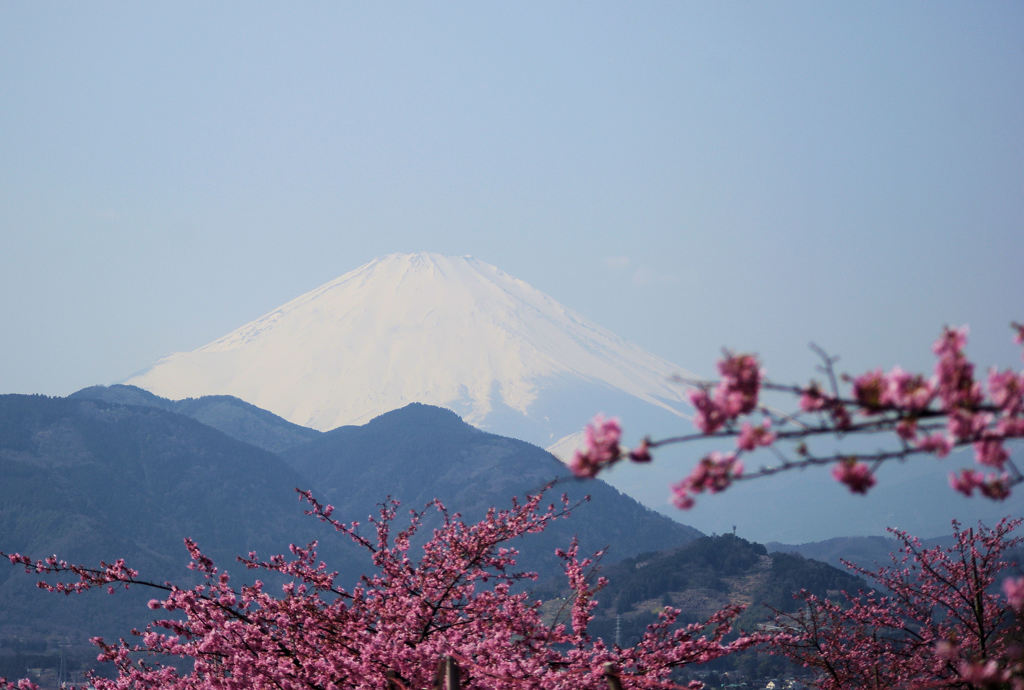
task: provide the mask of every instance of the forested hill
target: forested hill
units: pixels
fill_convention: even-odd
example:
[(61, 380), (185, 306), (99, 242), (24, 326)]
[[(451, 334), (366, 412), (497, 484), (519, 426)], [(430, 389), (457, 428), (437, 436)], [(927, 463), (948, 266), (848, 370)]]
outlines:
[[(747, 604), (748, 608), (738, 621), (738, 626), (749, 630), (773, 618), (772, 610), (793, 611), (800, 603), (793, 595), (802, 588), (822, 596), (842, 590), (853, 592), (866, 586), (863, 580), (829, 565), (793, 554), (767, 552), (765, 546), (729, 534), (700, 538), (679, 548), (639, 555), (611, 564), (601, 564), (599, 571), (610, 583), (599, 592), (594, 632), (608, 640), (614, 640), (617, 633), (623, 645), (635, 642), (664, 606), (671, 606), (682, 610), (680, 621), (701, 621), (729, 603)], [(546, 595), (554, 594), (553, 582), (548, 582)]]
[(322, 432), (295, 424), (233, 396), (223, 395), (212, 395), (174, 401), (155, 395), (143, 389), (128, 385), (92, 386), (73, 393), (69, 398), (84, 398), (126, 405), (152, 407), (188, 416), (237, 440), (277, 453), (320, 436)]
[[(44, 557), (51, 554), (90, 565), (123, 557), (145, 577), (160, 582), (185, 577), (188, 558), (182, 539), (192, 537), (212, 558), (238, 576), (243, 570), (234, 557), (254, 549), (262, 554), (287, 552), (289, 543), (302, 543), (334, 535), (303, 514), (294, 489), (309, 482), (274, 454), (237, 440), (185, 416), (150, 407), (126, 406), (81, 398), (5, 395), (0, 398), (0, 550)], [(122, 634), (150, 616), (138, 603), (153, 595), (139, 590), (108, 597), (97, 594), (66, 598), (35, 589), (35, 579), (4, 563), (0, 569), (0, 632), (25, 637), (66, 635), (81, 643), (91, 634)], [(323, 548), (340, 565), (355, 563), (354, 549), (334, 539)]]
[(564, 491), (575, 502), (589, 495), (591, 500), (579, 506), (568, 520), (557, 520), (543, 533), (529, 536), (520, 546), (525, 550), (520, 564), (546, 574), (561, 573), (561, 561), (553, 555), (556, 548), (564, 548), (577, 536), (583, 549), (595, 550), (608, 547), (610, 559), (624, 558), (645, 551), (686, 544), (702, 534), (653, 511), (601, 481), (578, 481), (552, 454), (525, 442), (484, 432), (468, 425), (450, 410), (422, 404), (412, 404), (376, 418), (364, 426), (341, 427), (281, 454), (298, 472), (316, 479), (317, 491), (335, 505), (338, 514), (365, 515), (385, 496), (395, 497), (408, 507), (417, 508), (436, 497), (471, 521), (482, 518), (490, 506), (507, 507), (511, 497), (537, 491), (553, 480), (559, 481), (548, 493), (554, 503)]
[[(558, 572), (560, 565), (552, 555), (556, 547), (563, 547), (575, 536), (592, 549), (610, 546), (612, 559), (681, 544), (702, 535), (699, 531), (657, 513), (601, 481), (579, 481), (562, 464), (544, 450), (528, 443), (478, 430), (444, 408), (414, 403), (383, 415), (362, 426), (346, 426), (324, 433), (294, 424), (232, 396), (212, 396), (172, 401), (133, 386), (93, 386), (77, 392), (72, 397), (151, 407), (191, 417), (240, 441), (275, 452), (299, 473), (318, 497), (335, 505), (338, 515), (360, 520), (376, 512), (377, 505), (389, 496), (400, 500), (406, 508), (420, 508), (433, 498), (441, 498), (450, 509), (460, 511), (468, 519), (480, 519), (489, 507), (507, 507), (511, 498), (535, 491), (554, 479), (560, 483), (549, 492), (553, 501), (566, 491), (576, 501), (589, 494), (592, 500), (579, 508), (571, 521), (556, 523), (548, 532), (531, 539), (525, 557), (529, 565), (548, 572)], [(537, 552), (550, 555), (545, 559), (531, 558)]]

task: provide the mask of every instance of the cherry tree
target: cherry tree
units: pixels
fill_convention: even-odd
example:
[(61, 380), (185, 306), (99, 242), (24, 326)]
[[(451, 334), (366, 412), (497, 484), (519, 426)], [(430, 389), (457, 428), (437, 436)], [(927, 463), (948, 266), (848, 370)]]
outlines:
[(871, 570), (849, 563), (845, 564), (876, 587), (835, 601), (800, 592), (807, 606), (795, 613), (778, 615), (782, 631), (773, 636), (769, 649), (818, 672), (818, 687), (829, 689), (851, 688), (996, 687), (1024, 688), (1024, 578), (1004, 580), (1004, 597), (995, 588), (998, 575), (1009, 567), (1004, 553), (1024, 541), (1020, 536), (1010, 536), (1023, 520), (1002, 519), (995, 527), (965, 528), (953, 521), (954, 542), (951, 546), (924, 548), (919, 540), (900, 530), (890, 530), (900, 543), (899, 552), (892, 554), (892, 564)]
[[(569, 466), (579, 477), (591, 477), (620, 461), (651, 462), (654, 448), (714, 438), (733, 445), (704, 455), (689, 474), (671, 487), (675, 506), (691, 509), (698, 494), (723, 492), (735, 482), (813, 466), (831, 466), (833, 477), (855, 493), (867, 493), (876, 483), (875, 471), (884, 463), (922, 455), (945, 457), (958, 448), (973, 448), (975, 465), (950, 474), (950, 487), (962, 493), (1003, 501), (1024, 478), (1008, 449), (1011, 441), (1024, 437), (1024, 372), (990, 369), (984, 386), (975, 378), (975, 366), (964, 354), (968, 329), (945, 328), (932, 349), (938, 359), (931, 377), (894, 368), (887, 373), (879, 369), (854, 376), (837, 374), (834, 358), (817, 348), (825, 381), (788, 386), (766, 380), (755, 355), (728, 353), (718, 364), (718, 381), (690, 381), (696, 433), (657, 440), (646, 439), (634, 449), (622, 448), (620, 422), (598, 415), (585, 430), (585, 447), (575, 454)], [(993, 589), (996, 576), (1008, 566), (1001, 554), (1022, 541), (1009, 535), (1022, 521), (1005, 519), (994, 528), (963, 529), (954, 522), (956, 544), (951, 549), (925, 549), (906, 532), (891, 530), (902, 544), (892, 566), (873, 571), (849, 566), (878, 585), (880, 590), (832, 601), (804, 594), (807, 605), (801, 612), (785, 617), (782, 631), (774, 636), (769, 648), (821, 672), (820, 687), (1007, 687), (1024, 690), (1024, 577), (1005, 578), (1002, 595)], [(854, 436), (870, 438), (876, 451), (818, 451)], [(776, 461), (748, 472), (743, 458), (766, 449)], [(1013, 323), (1016, 343), (1024, 345), (1024, 325)], [(766, 392), (774, 396), (770, 406), (761, 399)]]
[[(246, 568), (283, 575), (288, 581), (275, 593), (260, 580), (239, 587), (188, 539), (190, 566), (203, 580), (191, 588), (144, 580), (121, 560), (95, 568), (67, 563), (54, 557), (36, 561), (17, 553), (3, 555), (28, 572), (51, 577), (40, 586), (66, 595), (101, 588), (113, 593), (117, 587), (142, 586), (161, 592), (148, 606), (168, 614), (117, 643), (95, 638), (100, 660), (115, 664), (116, 678), (91, 678), (91, 686), (100, 690), (135, 688), (430, 688), (440, 659), (457, 666), (461, 688), (672, 688), (673, 669), (711, 660), (758, 643), (764, 636), (741, 636), (725, 641), (742, 607), (727, 606), (702, 624), (677, 625), (678, 610), (666, 607), (634, 647), (621, 648), (587, 634), (597, 593), (606, 582), (589, 577), (594, 560), (580, 557), (575, 542), (560, 552), (571, 593), (552, 622), (542, 615), (542, 604), (515, 586), (537, 576), (515, 570), (514, 538), (543, 531), (551, 521), (568, 515), (568, 500), (542, 507), (543, 494), (533, 495), (505, 510), (490, 510), (483, 520), (468, 525), (437, 501), (412, 514), (406, 527), (396, 530), (397, 502), (384, 504), (365, 535), (358, 524), (337, 521), (331, 505), (322, 505), (308, 492), (300, 492), (310, 507), (306, 512), (328, 524), (371, 554), (374, 570), (352, 587), (341, 586), (338, 575), (317, 559), (315, 543), (262, 561), (254, 552), (240, 559)], [(441, 522), (421, 548), (412, 546), (431, 511)], [(32, 688), (29, 681), (0, 681), (0, 688)], [(182, 672), (167, 659), (188, 659), (191, 669)]]

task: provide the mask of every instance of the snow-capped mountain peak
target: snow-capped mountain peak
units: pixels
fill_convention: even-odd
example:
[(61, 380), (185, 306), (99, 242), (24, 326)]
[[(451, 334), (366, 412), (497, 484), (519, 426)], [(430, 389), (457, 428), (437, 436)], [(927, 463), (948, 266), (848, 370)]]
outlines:
[(472, 424), (545, 444), (573, 430), (594, 411), (601, 397), (587, 396), (579, 413), (569, 413), (565, 429), (551, 415), (566, 412), (556, 401), (584, 388), (623, 395), (679, 416), (688, 409), (683, 390), (669, 379), (684, 371), (590, 322), (524, 282), (476, 258), (423, 253), (389, 255), (370, 262), (296, 298), (261, 317), (192, 352), (173, 354), (128, 382), (168, 398), (230, 393), (298, 424), (323, 429), (363, 422), (414, 401), (450, 407)]

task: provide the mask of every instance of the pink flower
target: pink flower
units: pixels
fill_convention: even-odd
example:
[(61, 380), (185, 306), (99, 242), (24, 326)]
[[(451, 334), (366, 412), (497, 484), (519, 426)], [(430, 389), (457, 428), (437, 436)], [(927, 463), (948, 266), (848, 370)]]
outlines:
[(880, 369), (862, 375), (854, 380), (853, 390), (854, 396), (863, 409), (865, 413), (876, 413), (883, 404), (883, 394), (888, 386)]
[(749, 354), (729, 355), (724, 359), (719, 361), (718, 366), (722, 379), (715, 392), (715, 401), (730, 419), (743, 414), (748, 414), (756, 408), (762, 376), (756, 357)]
[(1024, 374), (1019, 379), (1016, 373), (1010, 370), (999, 372), (994, 367), (989, 371), (988, 383), (989, 393), (993, 403), (1002, 409), (1005, 414), (1012, 415), (1019, 414), (1024, 408)]
[(1001, 669), (995, 659), (971, 662), (964, 660), (959, 663), (958, 672), (962, 680), (968, 682), (974, 686), (989, 687), (1000, 685), (1009, 680), (1009, 671)]
[(922, 410), (927, 407), (934, 395), (934, 391), (930, 383), (920, 375), (912, 375), (904, 371), (899, 367), (894, 367), (885, 378), (885, 388), (882, 394), (882, 403), (914, 410)]
[(733, 481), (742, 477), (744, 469), (743, 463), (732, 453), (725, 454), (714, 451), (701, 459), (689, 476), (672, 486), (673, 502), (676, 506), (682, 509), (690, 509), (694, 504), (693, 494), (705, 492), (715, 493), (725, 490)]
[(950, 487), (967, 496), (971, 496), (975, 488), (986, 497), (993, 500), (1003, 500), (1010, 495), (1010, 477), (1005, 473), (998, 475), (993, 474), (983, 475), (980, 471), (963, 469), (959, 475), (955, 474), (950, 475)]
[(714, 400), (713, 401), (706, 390), (694, 390), (689, 393), (689, 398), (695, 409), (694, 425), (704, 434), (712, 434), (726, 423), (726, 416)]
[(960, 649), (956, 643), (949, 640), (942, 640), (935, 645), (935, 655), (939, 658), (945, 661), (950, 661), (955, 660), (959, 657)]
[(733, 453), (725, 454), (715, 451), (702, 458), (689, 477), (691, 489), (700, 492), (706, 490), (715, 493), (725, 490), (735, 478), (742, 476), (743, 465)]
[(985, 482), (978, 487), (981, 494), (992, 500), (1005, 500), (1010, 494), (1010, 480), (1008, 475), (1004, 473), (999, 476), (992, 474), (986, 477)]
[(917, 448), (925, 451), (934, 453), (938, 457), (946, 457), (952, 449), (952, 444), (948, 437), (940, 432), (937, 432), (921, 439), (916, 444)]
[(851, 492), (865, 494), (876, 482), (869, 468), (865, 463), (857, 461), (854, 457), (850, 457), (837, 464), (832, 471), (833, 477), (838, 481), (847, 485)]
[(933, 351), (940, 357), (935, 369), (936, 379), (936, 389), (947, 412), (956, 408), (969, 408), (978, 405), (983, 398), (980, 386), (973, 379), (973, 364), (967, 360), (962, 352), (962, 348), (966, 341), (967, 329), (953, 330), (947, 327), (944, 333), (933, 347)]
[(984, 484), (984, 477), (982, 473), (978, 471), (968, 469), (964, 469), (958, 474), (954, 473), (950, 475), (949, 482), (951, 487), (955, 490), (969, 497), (973, 494), (974, 489)]
[(586, 435), (588, 445), (596, 449), (610, 452), (613, 447), (617, 452), (617, 445), (621, 437), (621, 428), (618, 418), (613, 418), (605, 419), (602, 414), (598, 414), (594, 418), (592, 422), (587, 426)]
[(996, 433), (1003, 437), (1017, 437), (1024, 436), (1024, 418), (1001, 417), (997, 422), (995, 428)]
[(581, 477), (594, 477), (602, 467), (612, 464), (621, 457), (621, 450), (619, 446), (619, 441), (621, 437), (621, 427), (617, 418), (606, 419), (602, 414), (597, 414), (585, 430), (585, 448), (581, 451), (576, 451), (568, 466), (574, 474)]
[(804, 389), (800, 401), (800, 406), (803, 411), (808, 412), (812, 412), (819, 411), (825, 408), (827, 404), (826, 398), (816, 383), (812, 382), (808, 388)]
[(1015, 578), (1007, 578), (1003, 583), (1002, 587), (1010, 606), (1020, 612), (1024, 612), (1024, 577), (1019, 577)]
[(834, 423), (838, 429), (843, 430), (849, 429), (851, 427), (852, 423), (849, 412), (843, 404), (836, 402), (831, 404), (829, 411)]
[(949, 415), (947, 425), (950, 434), (954, 439), (962, 441), (974, 438), (981, 434), (992, 420), (991, 415), (971, 412), (965, 409), (954, 409)]
[(956, 329), (946, 326), (939, 338), (933, 345), (933, 352), (940, 357), (949, 354), (958, 354), (965, 346), (969, 330), (967, 326)]
[(598, 464), (594, 462), (589, 454), (576, 450), (568, 464), (568, 466), (575, 476), (583, 478), (592, 478), (596, 476), (600, 468)]
[(999, 439), (984, 439), (974, 443), (975, 455), (976, 461), (980, 464), (996, 468), (1001, 470), (1009, 457), (1007, 452)]
[(751, 451), (760, 446), (770, 446), (776, 439), (776, 434), (771, 431), (771, 423), (770, 419), (765, 419), (760, 426), (754, 426), (747, 422), (743, 423), (737, 442), (737, 446), (742, 450)]
[(896, 432), (899, 437), (906, 441), (910, 441), (914, 440), (917, 434), (917, 420), (914, 418), (904, 418), (899, 421), (896, 426)]
[(682, 510), (688, 510), (695, 505), (695, 501), (689, 491), (689, 483), (686, 479), (672, 485), (672, 503), (678, 508)]

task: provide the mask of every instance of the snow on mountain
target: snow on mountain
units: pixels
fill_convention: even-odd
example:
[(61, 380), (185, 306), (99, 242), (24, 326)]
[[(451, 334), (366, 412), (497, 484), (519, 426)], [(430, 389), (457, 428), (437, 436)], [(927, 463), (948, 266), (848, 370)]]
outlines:
[(370, 262), (291, 301), (248, 324), (192, 352), (173, 354), (127, 382), (172, 399), (213, 394), (231, 394), (304, 426), (325, 430), (348, 424), (359, 424), (414, 401), (452, 408), (472, 425), (546, 445), (577, 429), (605, 402), (619, 411), (625, 400), (676, 419), (689, 409), (683, 388), (670, 377), (687, 372), (590, 322), (529, 285), (476, 258), (417, 253), (390, 255)]

